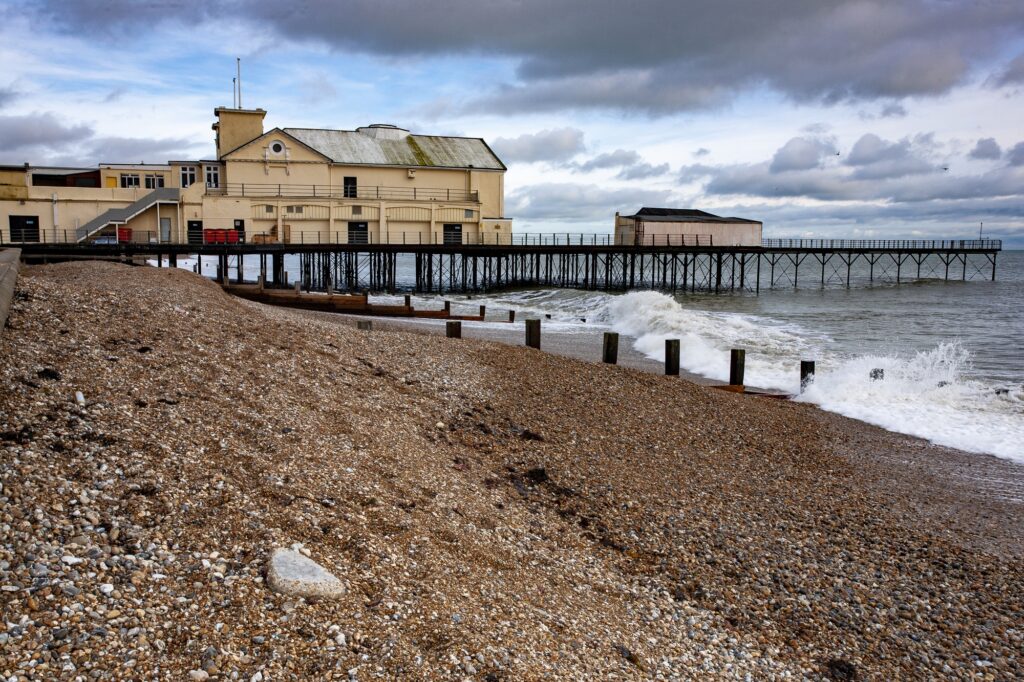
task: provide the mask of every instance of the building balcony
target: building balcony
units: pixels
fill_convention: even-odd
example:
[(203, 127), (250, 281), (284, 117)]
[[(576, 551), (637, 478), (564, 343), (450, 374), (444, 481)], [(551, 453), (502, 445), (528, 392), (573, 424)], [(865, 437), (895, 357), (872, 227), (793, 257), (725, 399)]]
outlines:
[(478, 192), (456, 189), (412, 187), (390, 187), (382, 186), (277, 184), (267, 183), (226, 183), (216, 187), (206, 187), (206, 194), (214, 196), (222, 196), (264, 198), (273, 197), (292, 198), (424, 201), (479, 202)]

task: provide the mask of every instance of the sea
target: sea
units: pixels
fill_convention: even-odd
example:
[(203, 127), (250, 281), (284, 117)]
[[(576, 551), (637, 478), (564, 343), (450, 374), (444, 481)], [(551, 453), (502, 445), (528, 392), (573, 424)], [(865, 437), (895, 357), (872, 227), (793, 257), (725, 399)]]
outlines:
[[(620, 341), (652, 359), (663, 361), (665, 339), (681, 340), (680, 364), (685, 371), (714, 380), (728, 381), (730, 348), (743, 348), (746, 353), (746, 384), (798, 395), (794, 399), (893, 431), (974, 453), (993, 455), (1024, 463), (1024, 251), (1003, 251), (998, 256), (995, 282), (991, 280), (991, 266), (973, 257), (968, 263), (968, 281), (943, 279), (943, 272), (930, 269), (919, 278), (896, 283), (888, 272), (871, 281), (866, 271), (855, 271), (849, 286), (834, 272), (825, 285), (806, 277), (798, 287), (780, 286), (755, 292), (711, 293), (632, 291), (612, 293), (546, 288), (513, 290), (473, 296), (444, 295), (456, 307), (486, 305), (491, 311), (516, 309), (518, 319), (538, 315), (550, 331), (565, 334), (592, 334), (610, 329), (621, 334)], [(799, 361), (815, 360), (815, 380), (800, 393)], [(292, 279), (298, 274), (298, 262), (285, 261)]]

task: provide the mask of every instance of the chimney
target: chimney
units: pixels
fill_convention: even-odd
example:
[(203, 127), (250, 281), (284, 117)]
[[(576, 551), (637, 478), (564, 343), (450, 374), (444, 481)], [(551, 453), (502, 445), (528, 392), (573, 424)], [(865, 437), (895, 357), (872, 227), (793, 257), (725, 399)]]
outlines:
[(263, 135), (263, 120), (267, 112), (262, 109), (247, 110), (218, 107), (213, 111), (218, 121), (211, 127), (216, 133), (216, 146), (218, 159), (222, 158), (225, 154)]

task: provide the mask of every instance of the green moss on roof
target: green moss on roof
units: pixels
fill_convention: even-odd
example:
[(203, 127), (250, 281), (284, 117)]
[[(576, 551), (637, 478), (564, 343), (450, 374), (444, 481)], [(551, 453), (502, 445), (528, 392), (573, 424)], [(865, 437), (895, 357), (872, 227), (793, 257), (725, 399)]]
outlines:
[(425, 166), (432, 166), (436, 165), (422, 149), (413, 136), (411, 134), (405, 138), (416, 160), (418, 165)]

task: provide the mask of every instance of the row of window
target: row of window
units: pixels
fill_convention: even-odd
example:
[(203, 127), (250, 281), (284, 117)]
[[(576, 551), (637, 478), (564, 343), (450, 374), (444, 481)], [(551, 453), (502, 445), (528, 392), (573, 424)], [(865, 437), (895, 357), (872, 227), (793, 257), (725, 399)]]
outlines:
[[(300, 205), (287, 205), (285, 208), (285, 212), (289, 214), (302, 214), (304, 211), (304, 206)], [(354, 205), (350, 207), (352, 216), (358, 215), (362, 215), (362, 211), (363, 207), (359, 205)], [(474, 215), (474, 211), (471, 209), (464, 209), (464, 217), (467, 219), (472, 219)], [(269, 205), (265, 205), (265, 212), (269, 214), (273, 214), (276, 206), (268, 204)]]
[[(213, 165), (204, 165), (206, 187), (211, 188), (218, 188), (220, 185), (220, 170), (219, 166)], [(196, 166), (181, 166), (181, 188), (187, 188), (196, 182), (197, 170)]]
[[(145, 189), (153, 189), (165, 187), (164, 176), (157, 174), (146, 174), (140, 178), (140, 173), (120, 173), (120, 188), (139, 188), (144, 180)], [(210, 188), (218, 188), (220, 184), (220, 167), (213, 165), (206, 165), (204, 169), (206, 186)], [(181, 166), (181, 187), (186, 188), (196, 183), (197, 170), (196, 166)]]
[[(136, 188), (140, 187), (140, 175), (137, 173), (122, 173), (120, 176), (120, 188)], [(165, 181), (163, 176), (158, 174), (146, 174), (144, 177), (144, 188), (151, 189), (161, 188), (165, 186)]]

